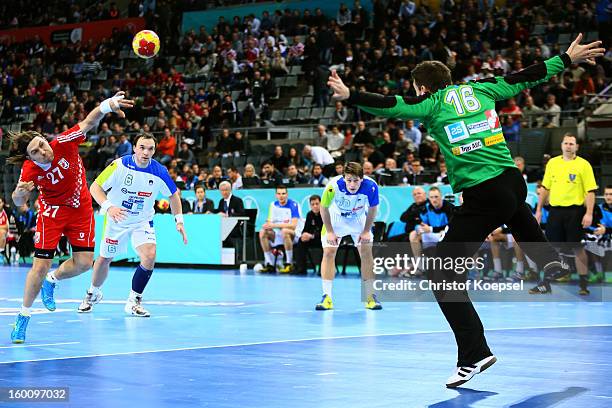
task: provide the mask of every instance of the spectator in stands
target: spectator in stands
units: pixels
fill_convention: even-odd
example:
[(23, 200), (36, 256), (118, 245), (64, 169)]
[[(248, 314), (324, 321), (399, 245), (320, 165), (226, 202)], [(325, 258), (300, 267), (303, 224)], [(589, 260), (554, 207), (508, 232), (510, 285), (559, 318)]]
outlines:
[(288, 159), (284, 154), (282, 146), (276, 145), (272, 156), (269, 160), (280, 173), (286, 173), (289, 163)]
[(15, 214), (16, 225), (19, 236), (17, 247), (19, 255), (23, 258), (31, 256), (34, 250), (34, 238), (36, 230), (36, 214), (30, 209), (29, 205), (26, 201), (22, 206), (19, 207)]
[(535, 105), (534, 102), (533, 97), (530, 95), (525, 98), (525, 105), (522, 109), (523, 114), (521, 124), (522, 127), (530, 128), (535, 127), (542, 127), (543, 121), (544, 123), (543, 109)]
[(323, 147), (306, 145), (303, 150), (303, 156), (308, 159), (312, 160), (313, 164), (319, 164), (323, 170), (323, 174), (327, 177), (333, 175), (335, 171), (334, 164), (334, 160), (330, 153)]
[(329, 134), (325, 125), (319, 124), (317, 127), (317, 134), (315, 137), (314, 145), (316, 146), (327, 147), (327, 142)]
[(232, 96), (229, 94), (224, 95), (224, 100), (221, 106), (221, 112), (223, 120), (230, 125), (235, 125), (238, 121), (238, 111), (236, 102), (232, 100)]
[(252, 164), (248, 163), (245, 167), (244, 171), (244, 175), (242, 178), (244, 188), (245, 187), (255, 187), (259, 185), (260, 181), (259, 177), (256, 173), (255, 168)]
[(426, 168), (437, 168), (437, 164), (441, 159), (441, 155), (438, 144), (430, 137), (427, 137), (425, 141), (420, 145), (419, 150), (419, 156), (421, 160), (421, 164)]
[(418, 149), (421, 143), (422, 139), (422, 133), (418, 128), (414, 126), (414, 120), (407, 120), (406, 125), (404, 131), (404, 139), (411, 141), (414, 146)]
[(248, 156), (251, 152), (251, 145), (249, 140), (243, 137), (242, 132), (236, 131), (234, 135), (234, 153), (233, 151), (235, 157), (244, 156)]
[(278, 183), (280, 183), (283, 177), (283, 174), (279, 172), (271, 161), (265, 161), (262, 165), (260, 179), (262, 185), (275, 185)]
[(385, 158), (393, 158), (395, 157), (394, 152), (395, 154), (395, 143), (392, 142), (390, 133), (386, 131), (382, 132), (384, 144), (383, 142), (378, 148), (379, 151), (383, 154)]
[[(218, 207), (216, 211), (219, 214), (223, 217), (232, 217), (243, 216), (245, 213), (245, 207), (242, 199), (234, 195), (233, 196), (231, 185), (229, 181), (224, 181), (219, 184), (219, 189), (222, 197), (219, 201)], [(223, 243), (224, 246), (236, 246), (234, 242), (239, 242), (242, 236), (242, 226), (238, 223), (230, 233)], [(238, 249), (235, 253), (239, 253)]]
[(292, 164), (296, 166), (299, 171), (303, 170), (305, 166), (305, 163), (301, 155), (298, 151), (297, 148), (292, 146), (289, 150), (288, 155), (288, 162), (290, 166)]
[(157, 152), (160, 157), (159, 161), (163, 164), (166, 164), (175, 157), (176, 145), (176, 141), (175, 137), (171, 133), (170, 128), (166, 127), (164, 130), (164, 134), (158, 144), (157, 148)]
[(206, 194), (205, 185), (200, 184), (195, 187), (195, 191), (196, 199), (193, 204), (192, 213), (197, 214), (210, 214), (214, 212), (214, 203), (206, 198)]
[(195, 156), (195, 155), (188, 145), (184, 140), (183, 142), (181, 142), (179, 151), (177, 155), (177, 158), (180, 163), (184, 163), (190, 166), (191, 166), (196, 163)]
[(515, 120), (510, 116), (501, 116), (502, 125), (502, 129), (504, 137), (507, 142), (515, 142), (519, 141), (520, 135), (520, 120)]
[(364, 175), (367, 176), (373, 177), (374, 173), (374, 168), (371, 162), (367, 161), (364, 161), (363, 163), (363, 167)]
[(424, 172), (424, 168), (421, 164), (421, 161), (418, 159), (414, 159), (409, 166), (405, 166), (402, 170), (403, 170), (403, 183), (410, 185), (417, 185), (422, 184), (422, 180), (421, 180), (420, 176), (422, 176)]
[(232, 184), (232, 190), (236, 190), (244, 188), (243, 187), (243, 183), (241, 174), (235, 166), (231, 166), (227, 171), (228, 175), (228, 179)]
[(322, 186), (326, 186), (328, 182), (328, 179), (323, 175), (322, 166), (319, 164), (315, 163), (312, 168), (312, 171), (311, 176), (307, 183), (314, 186), (318, 187)]
[(584, 100), (589, 94), (592, 95), (596, 92), (594, 83), (591, 77), (590, 73), (585, 71), (581, 75), (579, 80), (575, 82), (573, 87), (572, 94), (572, 101), (577, 107), (581, 106)]
[(334, 116), (333, 118), (336, 123), (341, 124), (346, 123), (348, 118), (348, 111), (341, 101), (336, 101), (335, 104)]
[(296, 165), (290, 163), (287, 170), (287, 177), (283, 179), (283, 184), (290, 185), (301, 184), (305, 184), (309, 181), (305, 176), (300, 173)]
[(234, 151), (235, 145), (234, 141), (230, 134), (229, 128), (223, 128), (221, 136), (218, 140), (215, 149), (216, 149), (215, 156), (228, 157), (232, 156)]
[(367, 128), (364, 121), (359, 121), (357, 124), (357, 130), (353, 138), (352, 145), (354, 149), (359, 149), (369, 143), (374, 144), (374, 139), (372, 135)]
[(445, 184), (449, 184), (446, 164), (444, 161), (440, 161), (442, 162), (439, 162), (439, 169), (438, 174), (436, 178), (436, 182), (438, 183)]
[(385, 160), (385, 155), (374, 147), (373, 143), (367, 143), (363, 148), (362, 156), (364, 161), (367, 161), (371, 163), (375, 170), (383, 167)]
[(516, 102), (516, 98), (511, 98), (507, 101), (507, 105), (499, 111), (499, 116), (503, 118), (503, 116), (510, 116), (513, 121), (520, 120), (522, 115), (522, 111)]
[(221, 166), (217, 165), (215, 165), (206, 183), (207, 183), (209, 189), (218, 189), (219, 187), (222, 182), (227, 180), (227, 177), (223, 175), (223, 172)]
[(526, 183), (528, 178), (527, 176), (525, 160), (523, 157), (519, 156), (515, 156), (513, 160), (514, 160), (516, 166), (519, 170), (525, 181)]
[(543, 125), (546, 127), (560, 127), (560, 120), (561, 108), (556, 103), (556, 96), (553, 94), (548, 94), (546, 98), (546, 103), (543, 109), (546, 114)]
[(107, 122), (102, 122), (100, 126), (100, 130), (98, 131), (98, 135), (100, 138), (103, 137), (107, 137), (112, 135), (113, 134), (111, 130), (110, 130)]
[(116, 150), (115, 153), (115, 158), (119, 158), (128, 155), (132, 154), (132, 145), (129, 140), (128, 135), (124, 133), (122, 133), (119, 138), (119, 145)]
[(334, 125), (331, 132), (327, 136), (326, 142), (327, 142), (325, 147), (332, 157), (337, 158), (342, 156), (344, 151), (344, 146), (345, 136), (340, 131), (338, 126)]

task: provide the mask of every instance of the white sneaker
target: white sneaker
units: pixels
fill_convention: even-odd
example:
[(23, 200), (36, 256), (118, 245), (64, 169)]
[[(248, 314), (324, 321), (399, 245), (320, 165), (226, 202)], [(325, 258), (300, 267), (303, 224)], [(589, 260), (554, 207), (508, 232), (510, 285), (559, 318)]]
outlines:
[(99, 291), (91, 292), (87, 291), (85, 297), (81, 303), (78, 308), (78, 313), (90, 313), (93, 309), (93, 305), (98, 303), (102, 300), (103, 296), (103, 292)]
[(127, 314), (136, 316), (141, 317), (150, 317), (150, 313), (141, 305), (142, 300), (142, 296), (137, 296), (134, 300), (128, 299), (124, 309)]
[(473, 365), (467, 366), (457, 367), (455, 372), (446, 382), (446, 387), (450, 388), (454, 388), (459, 386), (465, 383), (471, 379), (475, 375), (482, 372), (488, 368), (492, 365), (497, 361), (495, 356), (490, 356), (481, 360)]

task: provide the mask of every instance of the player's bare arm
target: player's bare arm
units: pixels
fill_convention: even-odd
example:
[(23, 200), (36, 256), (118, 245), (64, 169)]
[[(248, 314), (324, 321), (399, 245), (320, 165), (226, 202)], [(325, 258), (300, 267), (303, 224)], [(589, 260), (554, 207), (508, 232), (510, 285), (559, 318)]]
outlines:
[(116, 222), (119, 222), (126, 219), (127, 215), (126, 210), (120, 207), (115, 206), (109, 201), (105, 192), (102, 188), (97, 182), (93, 182), (90, 188), (90, 192), (95, 201), (100, 205), (102, 212), (106, 212), (107, 215)]
[(181, 201), (178, 189), (175, 193), (170, 196), (170, 203), (171, 211), (175, 218), (176, 226), (177, 231), (181, 234), (185, 246), (188, 242), (188, 241), (184, 226), (184, 222), (183, 218)]
[(114, 112), (121, 118), (125, 118), (125, 112), (121, 109), (132, 108), (134, 105), (134, 101), (129, 99), (125, 99), (125, 91), (119, 91), (112, 97), (105, 100), (98, 106), (91, 111), (83, 121), (78, 124), (83, 133), (86, 133), (90, 130), (96, 128), (101, 120), (107, 113)]
[(30, 181), (28, 182), (22, 181), (17, 184), (15, 189), (12, 194), (12, 198), (14, 203), (18, 207), (26, 203), (30, 199), (31, 194), (35, 187), (34, 182)]

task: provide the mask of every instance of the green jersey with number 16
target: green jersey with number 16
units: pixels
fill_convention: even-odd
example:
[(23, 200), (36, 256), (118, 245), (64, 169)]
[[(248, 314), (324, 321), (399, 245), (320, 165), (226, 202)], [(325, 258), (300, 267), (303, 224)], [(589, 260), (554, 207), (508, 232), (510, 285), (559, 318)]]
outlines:
[(493, 77), (458, 85), (451, 85), (434, 93), (430, 93), (417, 97), (385, 96), (362, 92), (351, 92), (348, 102), (374, 115), (401, 119), (420, 119), (438, 144), (446, 161), (449, 181), (454, 191), (458, 192), (500, 175), (508, 168), (515, 166), (504, 138), (499, 119), (495, 110), (495, 101), (507, 99), (516, 95), (523, 90), (547, 81), (553, 76), (562, 72), (572, 62), (567, 54), (563, 54), (504, 77)]

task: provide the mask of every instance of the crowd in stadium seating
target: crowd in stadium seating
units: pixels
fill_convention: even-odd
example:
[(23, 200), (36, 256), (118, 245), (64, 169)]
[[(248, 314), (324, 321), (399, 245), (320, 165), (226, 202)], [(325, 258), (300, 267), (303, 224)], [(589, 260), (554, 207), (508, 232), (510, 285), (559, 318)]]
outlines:
[[(147, 131), (159, 135), (159, 159), (171, 169), (178, 181), (191, 188), (202, 180), (212, 188), (225, 178), (231, 165), (236, 173), (254, 172), (246, 186), (290, 181), (294, 184), (320, 183), (337, 172), (322, 162), (320, 176), (298, 145), (290, 152), (288, 146), (280, 146), (280, 153), (254, 147), (236, 127), (267, 124), (274, 110), (287, 104), (279, 96), (276, 78), (286, 76), (291, 67), (299, 64), (313, 90), (311, 102), (314, 107), (331, 107), (333, 114), (319, 126), (312, 145), (325, 147), (337, 161), (360, 160), (382, 184), (416, 184), (446, 181), (446, 174), (437, 145), (416, 122), (387, 120), (382, 126), (368, 126), (371, 116), (339, 102), (332, 106), (326, 83), (330, 68), (338, 69), (350, 87), (403, 96), (415, 95), (408, 77), (411, 69), (421, 60), (436, 59), (449, 65), (457, 82), (510, 73), (562, 51), (572, 32), (593, 30), (597, 22), (586, 1), (569, 1), (567, 9), (547, 7), (553, 2), (524, 2), (505, 8), (486, 8), (486, 2), (443, 2), (441, 10), (436, 13), (411, 1), (373, 1), (373, 13), (367, 12), (357, 0), (351, 5), (342, 5), (334, 19), (322, 14), (321, 10), (286, 10), (218, 21), (214, 27), (201, 27), (182, 36), (160, 35), (166, 46), (152, 66), (124, 58), (131, 41), (131, 33), (123, 30), (104, 42), (47, 47), (39, 39), (17, 44), (8, 40), (0, 44), (1, 89), (4, 101), (0, 121), (3, 126), (28, 118), (32, 128), (52, 136), (78, 122), (100, 100), (122, 88), (139, 103), (125, 121), (113, 116), (105, 119), (92, 139), (95, 143), (86, 158), (90, 169), (100, 169), (111, 160), (130, 150), (127, 144), (134, 134)], [(523, 127), (559, 127), (561, 110), (578, 109), (587, 97), (602, 90), (610, 80), (610, 58), (592, 67), (574, 66), (548, 84), (523, 93), (499, 107), (507, 140), (517, 140)], [(133, 1), (129, 4), (129, 16), (145, 15), (155, 6), (157, 16), (146, 21), (161, 33), (176, 32), (178, 25), (170, 27), (180, 12), (169, 7), (168, 1)], [(114, 8), (100, 11), (97, 4), (78, 15), (65, 12), (65, 1), (55, 7), (49, 8), (72, 16), (65, 22), (107, 18)], [(20, 26), (57, 22), (57, 12), (43, 17), (16, 17)], [(202, 2), (192, 1), (183, 5), (185, 10), (203, 8)], [(13, 16), (11, 3), (3, 19)]]

